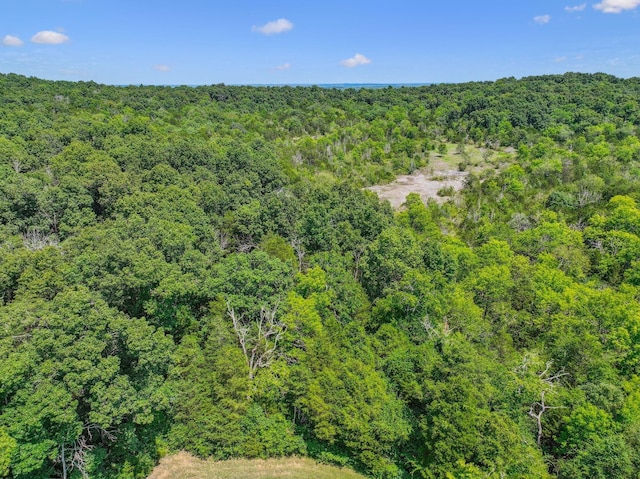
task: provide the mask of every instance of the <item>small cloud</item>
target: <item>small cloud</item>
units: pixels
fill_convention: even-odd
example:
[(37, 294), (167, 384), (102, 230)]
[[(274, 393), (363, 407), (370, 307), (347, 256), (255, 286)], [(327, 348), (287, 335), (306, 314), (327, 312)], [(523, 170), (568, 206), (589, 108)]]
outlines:
[(549, 15), (540, 15), (535, 17), (534, 16), (533, 21), (536, 23), (541, 25), (549, 23), (551, 19), (551, 16)]
[(46, 44), (55, 45), (65, 43), (70, 40), (68, 36), (62, 33), (53, 31), (42, 31), (35, 34), (31, 39), (32, 43), (42, 44)]
[(286, 19), (282, 18), (277, 20), (269, 22), (267, 24), (257, 27), (253, 26), (251, 31), (261, 33), (265, 35), (270, 35), (282, 33), (292, 30), (294, 26), (292, 22)]
[(171, 70), (171, 68), (169, 65), (165, 64), (157, 64), (152, 67), (157, 71), (163, 72), (167, 72)]
[(559, 63), (563, 62), (567, 60), (567, 57), (565, 56), (561, 56), (554, 59), (554, 62)]
[(602, 2), (594, 5), (594, 9), (600, 10), (604, 13), (620, 13), (624, 10), (632, 10), (640, 6), (640, 0), (603, 0)]
[(346, 67), (351, 68), (362, 65), (370, 64), (372, 60), (359, 53), (357, 53), (352, 57), (344, 60), (339, 63)]
[(10, 35), (6, 35), (2, 40), (2, 45), (6, 46), (15, 47), (19, 47), (23, 45), (24, 43), (21, 39), (15, 36)]
[(287, 62), (287, 63), (282, 64), (275, 67), (275, 70), (283, 71), (291, 68), (291, 64)]
[(580, 12), (585, 10), (587, 4), (583, 2), (583, 4), (572, 6), (566, 6), (565, 5), (564, 10), (570, 13)]

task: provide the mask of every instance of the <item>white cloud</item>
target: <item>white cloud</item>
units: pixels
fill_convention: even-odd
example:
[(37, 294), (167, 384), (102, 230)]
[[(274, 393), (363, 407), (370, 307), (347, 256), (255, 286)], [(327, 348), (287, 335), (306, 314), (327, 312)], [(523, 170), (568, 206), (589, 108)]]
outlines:
[(640, 0), (604, 0), (600, 3), (594, 5), (594, 9), (600, 10), (604, 13), (619, 13), (625, 10), (632, 10), (640, 6)]
[(68, 36), (62, 33), (53, 31), (42, 31), (35, 34), (31, 39), (32, 43), (43, 44), (48, 44), (55, 45), (65, 43), (70, 40)]
[(165, 64), (157, 64), (153, 66), (154, 69), (161, 72), (167, 72), (171, 70), (171, 68), (169, 65)]
[(292, 22), (286, 19), (282, 18), (277, 20), (269, 22), (264, 25), (259, 27), (253, 26), (252, 31), (264, 34), (265, 35), (270, 35), (282, 33), (292, 30), (294, 26)]
[(540, 15), (533, 18), (534, 22), (541, 25), (549, 23), (551, 19), (551, 16), (549, 15)]
[(6, 46), (17, 47), (22, 46), (24, 43), (21, 39), (15, 36), (10, 35), (6, 35), (2, 40), (2, 45)]
[(553, 60), (557, 63), (560, 63), (566, 61), (567, 59), (567, 57), (565, 56), (561, 56), (556, 58)]
[(287, 70), (291, 68), (291, 64), (287, 62), (287, 63), (282, 64), (275, 67), (276, 70), (278, 70), (282, 71)]
[(580, 12), (585, 10), (586, 6), (586, 3), (581, 3), (583, 4), (572, 6), (565, 6), (564, 10), (570, 13)]
[(343, 66), (350, 68), (371, 63), (371, 60), (365, 56), (359, 53), (357, 53), (352, 57), (344, 60), (340, 62)]

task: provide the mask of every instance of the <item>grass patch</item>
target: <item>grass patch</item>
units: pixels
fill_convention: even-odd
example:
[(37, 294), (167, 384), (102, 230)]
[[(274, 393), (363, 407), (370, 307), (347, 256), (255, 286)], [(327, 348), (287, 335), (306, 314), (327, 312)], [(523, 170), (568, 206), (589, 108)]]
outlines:
[(262, 460), (237, 459), (225, 461), (215, 461), (198, 459), (185, 452), (180, 453), (163, 458), (148, 479), (277, 479), (281, 478), (292, 479), (365, 479), (365, 477), (349, 469), (320, 464), (311, 459), (298, 457)]

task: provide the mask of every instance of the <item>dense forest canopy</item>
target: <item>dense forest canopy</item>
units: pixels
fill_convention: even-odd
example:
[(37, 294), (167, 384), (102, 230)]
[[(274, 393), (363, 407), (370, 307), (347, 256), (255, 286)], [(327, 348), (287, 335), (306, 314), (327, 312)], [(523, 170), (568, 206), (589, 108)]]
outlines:
[[(78, 477), (144, 479), (160, 456), (183, 449), (202, 457), (265, 457), (297, 454), (352, 467), (379, 478), (631, 478), (640, 472), (640, 78), (572, 74), (426, 87), (342, 90), (313, 87), (116, 87), (87, 82), (51, 82), (10, 74), (0, 76), (0, 478)], [(452, 144), (481, 146), (495, 167), (468, 176), (463, 192), (441, 205), (410, 194), (400, 213), (363, 188), (424, 167)], [(509, 147), (512, 161), (499, 154)]]

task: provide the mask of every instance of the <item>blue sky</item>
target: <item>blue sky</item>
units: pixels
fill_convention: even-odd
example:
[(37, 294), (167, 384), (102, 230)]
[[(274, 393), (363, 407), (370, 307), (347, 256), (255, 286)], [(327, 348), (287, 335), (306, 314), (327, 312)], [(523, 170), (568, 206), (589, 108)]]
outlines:
[(326, 0), (322, 2), (298, 0), (180, 0), (0, 0), (0, 71), (52, 79), (95, 81), (110, 84), (213, 84), (406, 83), (459, 82), (577, 71), (610, 73), (622, 77), (640, 76), (640, 0), (511, 0), (507, 1), (429, 0)]

